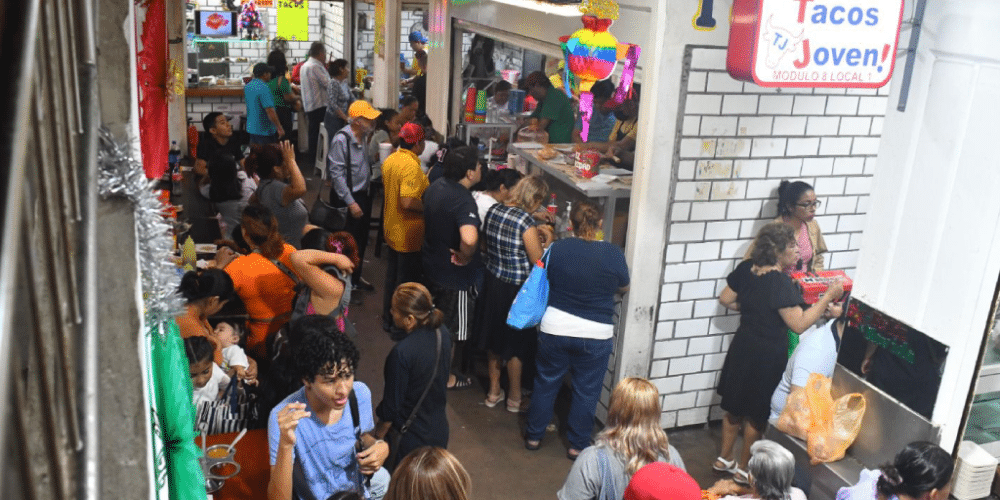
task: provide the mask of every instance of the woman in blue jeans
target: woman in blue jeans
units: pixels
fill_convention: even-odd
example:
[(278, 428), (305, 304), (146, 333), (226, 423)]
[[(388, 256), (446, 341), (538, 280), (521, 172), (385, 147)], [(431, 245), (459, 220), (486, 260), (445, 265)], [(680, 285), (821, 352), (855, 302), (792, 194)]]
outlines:
[(613, 331), (614, 295), (627, 291), (629, 275), (623, 251), (615, 245), (597, 239), (596, 234), (602, 224), (601, 213), (595, 204), (585, 201), (574, 205), (571, 216), (575, 237), (558, 241), (552, 245), (548, 259), (549, 303), (540, 325), (536, 361), (537, 369), (532, 403), (528, 412), (525, 446), (529, 451), (539, 449), (545, 429), (552, 417), (555, 399), (565, 373), (571, 371), (572, 395), (568, 419), (567, 435), (570, 445), (566, 456), (574, 461), (582, 449), (590, 445), (594, 414), (613, 347)]

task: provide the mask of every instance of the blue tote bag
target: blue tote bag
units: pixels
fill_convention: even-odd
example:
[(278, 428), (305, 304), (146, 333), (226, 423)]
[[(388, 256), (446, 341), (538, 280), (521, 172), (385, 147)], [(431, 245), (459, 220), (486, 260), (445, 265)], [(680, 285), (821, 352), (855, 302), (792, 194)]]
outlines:
[(542, 260), (538, 262), (522, 285), (510, 309), (507, 320), (509, 326), (516, 329), (524, 329), (536, 326), (540, 323), (547, 307), (549, 292), (549, 283), (547, 277), (547, 270), (550, 250), (546, 250)]

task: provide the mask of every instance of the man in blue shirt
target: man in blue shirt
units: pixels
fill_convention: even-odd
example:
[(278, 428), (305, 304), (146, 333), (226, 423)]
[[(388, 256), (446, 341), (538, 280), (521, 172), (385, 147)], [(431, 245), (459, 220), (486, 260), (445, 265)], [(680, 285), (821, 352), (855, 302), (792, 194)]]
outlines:
[(276, 142), (286, 134), (281, 125), (275, 110), (272, 93), (267, 84), (274, 70), (265, 63), (259, 63), (254, 66), (253, 71), (254, 78), (246, 84), (244, 90), (247, 116), (246, 129), (250, 137), (250, 144), (266, 144)]
[[(371, 434), (374, 428), (370, 389), (363, 383), (353, 380), (359, 359), (359, 351), (346, 335), (338, 331), (335, 320), (324, 316), (308, 316), (292, 324), (293, 336), (302, 338), (292, 351), (295, 367), (305, 386), (287, 397), (272, 410), (269, 417), (268, 434), (271, 470), (267, 496), (273, 498), (295, 499), (310, 500), (324, 500), (341, 491), (360, 491), (366, 498), (381, 499), (387, 490), (390, 475), (382, 466), (389, 453), (388, 445)], [(355, 445), (359, 435), (363, 450), (358, 452)]]
[[(615, 114), (612, 109), (606, 109), (605, 106), (614, 94), (615, 88), (610, 79), (604, 79), (593, 84), (591, 91), (593, 98), (593, 112), (589, 123), (587, 143), (604, 143), (608, 141), (616, 122)], [(578, 143), (583, 142), (581, 137), (582, 125), (582, 117), (578, 117), (573, 133), (573, 142)]]

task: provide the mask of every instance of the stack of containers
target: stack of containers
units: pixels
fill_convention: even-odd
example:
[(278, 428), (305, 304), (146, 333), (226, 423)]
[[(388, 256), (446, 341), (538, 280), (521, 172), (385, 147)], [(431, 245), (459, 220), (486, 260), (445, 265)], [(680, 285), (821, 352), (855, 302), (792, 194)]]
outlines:
[(480, 90), (476, 96), (475, 107), (475, 122), (480, 123), (485, 123), (486, 119), (487, 109), (487, 98), (485, 90)]
[(518, 115), (524, 111), (524, 103), (526, 96), (526, 91), (522, 90), (514, 89), (510, 91), (508, 103), (508, 109), (511, 114)]
[(956, 500), (976, 500), (989, 496), (992, 483), (998, 464), (998, 460), (985, 451), (982, 447), (971, 441), (963, 441), (959, 447), (958, 460), (956, 464), (955, 479), (953, 484), (952, 495)]
[(477, 92), (476, 87), (468, 87), (465, 105), (464, 122), (471, 122), (475, 121), (476, 102)]

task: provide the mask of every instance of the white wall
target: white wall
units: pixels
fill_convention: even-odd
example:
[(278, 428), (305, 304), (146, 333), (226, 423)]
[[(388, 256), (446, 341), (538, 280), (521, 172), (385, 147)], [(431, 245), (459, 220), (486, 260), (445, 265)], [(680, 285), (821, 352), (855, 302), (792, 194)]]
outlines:
[(905, 59), (898, 61), (873, 188), (879, 195), (871, 198), (871, 219), (865, 230), (857, 272), (857, 297), (950, 347), (932, 420), (942, 426), (942, 445), (948, 450), (958, 439), (962, 414), (974, 378), (977, 357), (984, 338), (1000, 267), (1000, 165), (994, 148), (1000, 129), (997, 119), (1000, 114), (1000, 54), (996, 32), (1000, 17), (995, 2), (987, 0), (946, 0), (929, 2), (923, 23), (906, 110), (901, 112), (896, 109), (901, 93), (899, 79)]
[(726, 47), (676, 47), (670, 49), (685, 51), (684, 64), (676, 71), (682, 77), (680, 137), (674, 152), (678, 158), (662, 284), (650, 376), (664, 395), (664, 424), (672, 427), (704, 422), (719, 402), (714, 388), (730, 342), (739, 322), (738, 314), (727, 314), (717, 301), (728, 274), (742, 258), (758, 229), (777, 216), (776, 188), (781, 180), (803, 180), (813, 185), (821, 203), (816, 216), (831, 253), (826, 254), (827, 269), (844, 269), (852, 276), (858, 254), (886, 106), (888, 89), (784, 89), (766, 88), (732, 79), (725, 70)]
[(649, 376), (663, 394), (662, 426), (671, 427), (701, 423), (720, 415), (715, 389), (719, 370), (738, 322), (738, 316), (725, 314), (716, 302), (726, 276), (742, 256), (756, 230), (776, 215), (776, 188), (781, 179), (801, 179), (813, 184), (823, 204), (818, 219), (831, 250), (826, 265), (853, 273), (868, 205), (888, 90), (809, 89), (767, 89), (732, 80), (725, 71), (730, 2), (715, 2), (715, 30), (696, 30), (692, 24), (698, 4), (667, 3), (646, 29), (653, 40), (643, 47), (643, 64), (649, 65), (640, 116), (640, 140), (630, 220), (627, 252), (633, 277), (633, 288), (627, 299), (616, 376)]
[[(327, 48), (328, 55), (331, 59), (344, 57), (344, 6), (342, 2), (314, 1), (309, 2), (309, 40), (301, 41), (289, 41), (286, 55), (290, 70), (293, 65), (307, 57), (310, 44), (314, 41), (323, 41)], [(245, 104), (242, 97), (194, 97), (186, 96), (187, 116), (200, 132), (202, 128), (201, 121), (206, 113), (215, 112), (245, 114)], [(250, 76), (253, 64), (265, 61), (270, 49), (269, 43), (265, 41), (241, 41), (227, 44), (230, 57), (248, 57), (248, 63), (230, 63), (231, 77)], [(277, 32), (276, 18), (276, 8), (260, 8), (266, 17), (267, 39), (273, 39)], [(208, 10), (217, 9), (225, 9), (223, 0), (200, 0), (199, 8)], [(321, 15), (326, 24), (320, 25)]]

